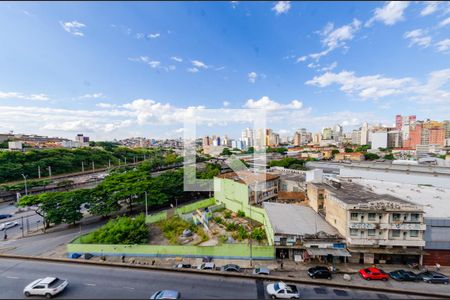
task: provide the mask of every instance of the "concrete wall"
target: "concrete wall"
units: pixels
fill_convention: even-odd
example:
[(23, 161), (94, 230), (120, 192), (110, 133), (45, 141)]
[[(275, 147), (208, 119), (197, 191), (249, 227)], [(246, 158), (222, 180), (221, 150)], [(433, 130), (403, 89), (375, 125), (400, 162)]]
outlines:
[(343, 206), (339, 200), (336, 200), (325, 191), (324, 199), (324, 204), (326, 215), (325, 220), (330, 224), (337, 229), (340, 234), (346, 238), (349, 236), (348, 221), (349, 214), (346, 208)]

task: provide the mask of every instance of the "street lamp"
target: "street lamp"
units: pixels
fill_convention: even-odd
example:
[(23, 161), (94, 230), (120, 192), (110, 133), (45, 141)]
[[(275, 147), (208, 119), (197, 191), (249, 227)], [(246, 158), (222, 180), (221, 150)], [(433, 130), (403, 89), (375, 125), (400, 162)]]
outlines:
[(21, 174), (24, 179), (25, 191), (25, 195), (28, 195), (27, 184), (27, 175), (24, 175), (23, 173)]

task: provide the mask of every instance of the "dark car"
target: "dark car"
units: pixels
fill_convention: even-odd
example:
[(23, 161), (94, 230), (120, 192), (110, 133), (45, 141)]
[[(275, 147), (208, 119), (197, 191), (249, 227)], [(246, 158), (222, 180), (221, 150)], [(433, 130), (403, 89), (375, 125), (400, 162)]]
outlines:
[(420, 279), (416, 274), (410, 271), (400, 270), (394, 270), (396, 271), (389, 272), (390, 277), (395, 280), (400, 281), (419, 281)]
[(322, 266), (318, 266), (308, 269), (308, 275), (312, 278), (332, 279), (332, 274), (328, 267)]
[(234, 272), (240, 272), (240, 267), (238, 265), (234, 264), (226, 264), (228, 265), (224, 265), (221, 269), (221, 271)]
[(0, 214), (0, 219), (4, 219), (12, 217), (12, 215), (10, 214)]
[(190, 268), (192, 267), (191, 264), (184, 264), (180, 263), (180, 264), (175, 265), (175, 268)]
[(420, 273), (417, 275), (419, 279), (420, 279), (427, 283), (441, 283), (448, 284), (449, 282), (449, 280), (447, 276), (443, 274), (437, 272), (431, 271), (427, 271)]

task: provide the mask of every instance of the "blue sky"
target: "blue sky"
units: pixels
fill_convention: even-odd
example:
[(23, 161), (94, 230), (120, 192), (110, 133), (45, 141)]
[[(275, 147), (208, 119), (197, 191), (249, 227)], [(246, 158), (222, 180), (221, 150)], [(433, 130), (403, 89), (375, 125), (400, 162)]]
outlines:
[[(432, 118), (440, 120), (450, 118), (450, 4), (442, 2), (229, 2), (102, 2), (20, 3), (4, 2), (0, 4), (0, 99), (0, 132), (34, 133), (73, 138), (76, 133), (82, 132), (96, 139), (124, 138), (128, 136), (169, 137), (181, 136), (185, 112), (209, 109), (267, 108), (268, 126), (284, 135), (290, 135), (298, 128), (305, 127), (312, 131), (340, 123), (347, 131), (364, 122), (393, 124), (395, 114), (417, 114), (419, 119)], [(208, 126), (199, 126), (199, 134), (227, 134), (237, 137), (245, 123), (214, 124), (213, 117)], [(246, 119), (236, 113), (236, 120)]]

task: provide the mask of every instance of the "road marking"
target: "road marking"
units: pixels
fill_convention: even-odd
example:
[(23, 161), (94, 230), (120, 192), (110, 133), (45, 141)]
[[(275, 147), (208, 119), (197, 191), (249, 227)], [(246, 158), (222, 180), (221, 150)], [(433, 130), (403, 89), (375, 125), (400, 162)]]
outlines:
[(7, 276), (7, 278), (12, 279), (19, 279), (19, 277), (9, 276)]
[(132, 287), (123, 287), (124, 289), (128, 289), (133, 290), (136, 288)]
[(92, 286), (96, 286), (96, 284), (91, 283), (87, 283), (84, 285)]

